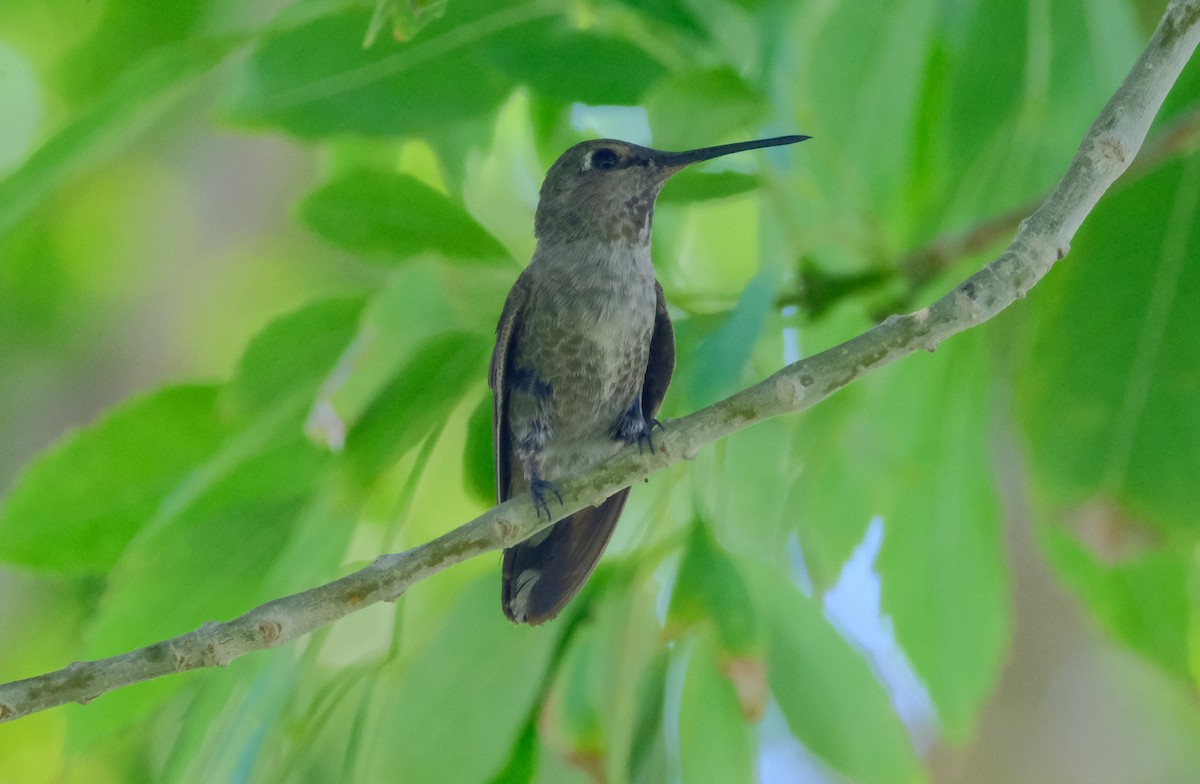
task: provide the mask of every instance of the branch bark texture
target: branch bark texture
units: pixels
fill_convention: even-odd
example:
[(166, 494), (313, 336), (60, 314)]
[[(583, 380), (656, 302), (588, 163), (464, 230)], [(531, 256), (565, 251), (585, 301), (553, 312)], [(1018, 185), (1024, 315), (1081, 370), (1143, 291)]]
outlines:
[[(558, 483), (565, 503), (556, 509), (559, 519), (695, 454), (706, 445), (764, 419), (809, 408), (870, 371), (917, 350), (934, 350), (944, 339), (986, 321), (1022, 297), (1069, 251), (1071, 238), (1102, 195), (1128, 167), (1141, 146), (1153, 117), (1200, 39), (1200, 0), (1173, 0), (1129, 75), (1088, 131), (1066, 173), (1046, 200), (1021, 225), (1009, 247), (1002, 255), (928, 307), (906, 315), (892, 316), (871, 330), (836, 347), (790, 365), (755, 386), (672, 423), (656, 440), (659, 450), (645, 456), (630, 448), (579, 476)], [(76, 662), (63, 669), (0, 686), (0, 723), (73, 701), (83, 703), (121, 686), (188, 670), (226, 664), (250, 652), (284, 644), (379, 601), (396, 599), (410, 586), (436, 572), (473, 557), (518, 543), (544, 527), (527, 495), (502, 504), (442, 536), (406, 552), (380, 556), (371, 565), (328, 584), (264, 604), (229, 622), (208, 622), (195, 631), (108, 659)]]

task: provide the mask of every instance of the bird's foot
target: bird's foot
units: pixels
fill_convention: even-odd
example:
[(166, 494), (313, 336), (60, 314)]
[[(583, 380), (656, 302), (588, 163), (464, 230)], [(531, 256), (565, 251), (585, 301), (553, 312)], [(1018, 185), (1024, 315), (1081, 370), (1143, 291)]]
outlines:
[(654, 429), (665, 430), (664, 425), (657, 419), (651, 418), (646, 422), (646, 426), (637, 438), (640, 455), (643, 450), (643, 444), (647, 447), (647, 452), (654, 453), (656, 449), (653, 438)]
[(560, 505), (563, 503), (563, 498), (554, 484), (535, 476), (530, 481), (530, 490), (538, 518), (544, 513), (548, 520), (553, 518), (549, 507), (547, 493), (551, 494), (556, 497)]
[(639, 400), (623, 414), (614, 431), (614, 437), (622, 440), (627, 444), (637, 443), (641, 454), (646, 448), (652, 454), (655, 450), (653, 435), (654, 429), (663, 429), (662, 423), (653, 418), (646, 420), (643, 415)]

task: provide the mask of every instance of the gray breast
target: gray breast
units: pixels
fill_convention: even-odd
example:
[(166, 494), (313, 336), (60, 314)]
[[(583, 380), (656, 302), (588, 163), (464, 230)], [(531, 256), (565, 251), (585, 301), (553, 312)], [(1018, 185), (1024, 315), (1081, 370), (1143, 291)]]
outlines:
[(541, 258), (542, 268), (530, 293), (529, 313), (522, 342), (520, 364), (535, 369), (552, 390), (550, 410), (553, 435), (544, 455), (545, 475), (549, 478), (571, 472), (613, 453), (623, 445), (611, 436), (618, 420), (640, 394), (646, 368), (655, 315), (656, 299), (654, 279), (646, 248), (645, 257), (627, 246), (622, 257), (612, 253), (598, 258), (588, 250), (568, 263)]

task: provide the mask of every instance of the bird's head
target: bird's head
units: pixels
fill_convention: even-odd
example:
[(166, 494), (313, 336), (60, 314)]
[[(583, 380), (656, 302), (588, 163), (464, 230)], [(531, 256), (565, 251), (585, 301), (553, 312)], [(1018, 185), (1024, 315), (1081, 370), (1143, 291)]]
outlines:
[(535, 232), (540, 241), (570, 241), (580, 239), (608, 241), (648, 242), (655, 198), (668, 178), (690, 164), (744, 150), (789, 144), (805, 140), (808, 136), (787, 136), (677, 152), (666, 152), (612, 139), (591, 140), (575, 145), (562, 154), (549, 170), (542, 185), (535, 223)]

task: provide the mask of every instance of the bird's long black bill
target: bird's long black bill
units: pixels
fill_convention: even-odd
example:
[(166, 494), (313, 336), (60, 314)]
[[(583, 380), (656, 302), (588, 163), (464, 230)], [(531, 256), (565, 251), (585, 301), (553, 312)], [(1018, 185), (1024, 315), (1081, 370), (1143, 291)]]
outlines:
[(678, 167), (742, 151), (770, 147), (794, 144), (812, 138), (806, 135), (790, 135), (779, 137), (720, 145), (680, 152), (667, 152), (661, 153), (660, 163), (666, 167)]

